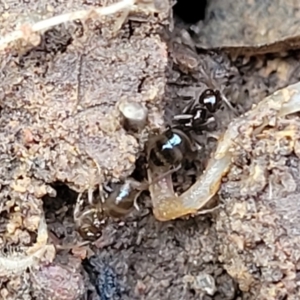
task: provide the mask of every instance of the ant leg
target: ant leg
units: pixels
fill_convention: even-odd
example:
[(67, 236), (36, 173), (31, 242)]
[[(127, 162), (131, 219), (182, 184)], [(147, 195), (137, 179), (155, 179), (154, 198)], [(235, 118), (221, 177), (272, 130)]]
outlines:
[(177, 167), (166, 172), (161, 175), (160, 175), (150, 182), (149, 185), (153, 184), (154, 183), (159, 181), (165, 177), (178, 171), (182, 166), (180, 163)]
[(205, 209), (195, 212), (197, 213), (192, 214), (193, 216), (204, 215), (210, 213), (212, 213), (220, 209), (221, 207), (221, 205), (218, 205), (212, 208)]
[(232, 106), (230, 102), (222, 92), (221, 95), (222, 99), (229, 109), (233, 111), (236, 117), (237, 115), (238, 117), (238, 113), (236, 109)]
[(82, 193), (79, 193), (78, 195), (74, 209), (73, 216), (75, 221), (79, 219), (80, 211), (81, 209), (81, 205), (83, 204), (83, 201), (81, 199)]
[(213, 132), (209, 132), (205, 135), (209, 138), (214, 138), (215, 140), (219, 140), (219, 139), (221, 135), (217, 133)]
[(133, 205), (136, 210), (139, 211), (140, 209), (138, 205), (137, 201), (139, 197), (143, 191), (142, 189), (141, 192), (140, 190), (134, 198), (134, 200)]
[(94, 204), (93, 201), (93, 189), (92, 188), (88, 188), (88, 203), (92, 205)]
[(105, 203), (106, 198), (105, 196), (104, 189), (102, 184), (99, 184), (99, 193), (100, 201), (102, 204)]

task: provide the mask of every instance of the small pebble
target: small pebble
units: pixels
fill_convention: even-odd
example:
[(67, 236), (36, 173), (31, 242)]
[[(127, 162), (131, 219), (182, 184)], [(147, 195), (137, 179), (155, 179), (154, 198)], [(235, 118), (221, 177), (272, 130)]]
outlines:
[(216, 287), (214, 278), (210, 275), (205, 273), (202, 273), (197, 276), (196, 276), (194, 281), (193, 284), (193, 288), (196, 290), (201, 290), (205, 292), (207, 294), (211, 296), (213, 296), (214, 295), (216, 291)]
[(120, 104), (119, 108), (121, 113), (123, 117), (123, 125), (126, 130), (131, 130), (137, 132), (145, 128), (147, 122), (148, 112), (147, 108), (141, 104), (136, 102), (125, 102)]

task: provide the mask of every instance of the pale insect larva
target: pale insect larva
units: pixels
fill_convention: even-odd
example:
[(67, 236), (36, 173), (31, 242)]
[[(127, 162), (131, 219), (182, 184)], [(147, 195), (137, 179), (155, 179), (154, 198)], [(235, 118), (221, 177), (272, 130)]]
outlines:
[(0, 256), (0, 277), (8, 276), (22, 273), (24, 271), (29, 268), (30, 269), (36, 265), (37, 265), (40, 260), (44, 255), (47, 251), (54, 253), (54, 245), (47, 245), (48, 235), (47, 225), (45, 219), (44, 215), (42, 215), (40, 221), (38, 232), (37, 241), (34, 245), (30, 247), (24, 252), (19, 252), (9, 251), (10, 253), (5, 256)]

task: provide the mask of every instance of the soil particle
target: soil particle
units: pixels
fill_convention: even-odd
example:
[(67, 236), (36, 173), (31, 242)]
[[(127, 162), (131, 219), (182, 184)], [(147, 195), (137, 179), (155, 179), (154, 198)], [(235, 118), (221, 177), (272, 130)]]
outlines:
[(25, 273), (20, 276), (15, 276), (10, 278), (10, 280), (3, 280), (1, 283), (1, 288), (0, 293), (1, 299), (13, 300), (17, 299), (21, 299), (28, 300), (32, 299), (31, 290), (32, 286), (30, 278), (30, 275), (27, 273)]
[(45, 299), (60, 300), (73, 300), (80, 299), (83, 294), (85, 293), (84, 288), (84, 283), (82, 275), (76, 270), (71, 270), (69, 266), (68, 267), (64, 267), (58, 264), (51, 264), (53, 265), (44, 266), (38, 270), (33, 272), (31, 277), (33, 281), (36, 288), (33, 296), (41, 300)]

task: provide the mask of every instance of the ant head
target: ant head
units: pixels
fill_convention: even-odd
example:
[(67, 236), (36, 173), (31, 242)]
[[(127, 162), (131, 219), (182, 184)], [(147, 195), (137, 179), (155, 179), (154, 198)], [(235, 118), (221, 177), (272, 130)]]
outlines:
[(220, 107), (221, 101), (221, 96), (219, 91), (217, 90), (207, 89), (200, 95), (199, 99), (199, 103), (205, 107), (210, 113), (214, 113)]

